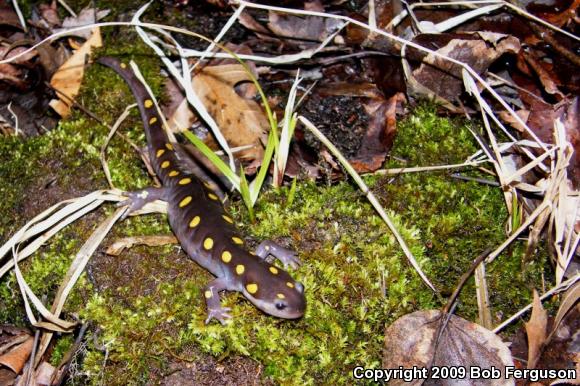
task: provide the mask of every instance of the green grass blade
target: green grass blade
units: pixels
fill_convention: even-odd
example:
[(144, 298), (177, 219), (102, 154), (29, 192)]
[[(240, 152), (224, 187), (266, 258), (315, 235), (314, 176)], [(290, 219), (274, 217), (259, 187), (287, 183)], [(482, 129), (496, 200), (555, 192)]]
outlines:
[(297, 183), (297, 177), (294, 177), (292, 181), (291, 185), (287, 198), (286, 204), (286, 208), (289, 208), (292, 204), (295, 198), (296, 189)]
[(240, 185), (240, 179), (230, 167), (220, 158), (202, 141), (189, 131), (185, 131), (184, 134), (188, 140), (206, 156), (232, 184), (237, 190), (241, 192)]
[(251, 222), (255, 220), (253, 209), (253, 204), (251, 198), (250, 190), (249, 185), (244, 172), (243, 167), (241, 167), (240, 174), (240, 193), (244, 202), (248, 209)]
[(265, 149), (264, 154), (260, 168), (256, 177), (250, 185), (250, 198), (253, 206), (257, 199), (262, 186), (268, 172), (270, 163), (272, 159), (276, 145), (277, 138), (274, 132), (270, 132), (268, 138), (267, 145)]

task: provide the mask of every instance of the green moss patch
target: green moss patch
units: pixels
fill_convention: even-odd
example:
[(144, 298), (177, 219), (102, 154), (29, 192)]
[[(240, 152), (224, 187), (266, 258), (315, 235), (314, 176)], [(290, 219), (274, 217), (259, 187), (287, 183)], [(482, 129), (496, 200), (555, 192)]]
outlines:
[[(251, 225), (241, 203), (234, 201), (231, 211), (253, 245), (264, 239), (273, 239), (298, 251), (304, 265), (292, 274), (305, 285), (308, 304), (305, 317), (295, 322), (265, 316), (238, 294), (224, 295), (224, 305), (232, 308), (233, 321), (224, 327), (217, 323), (204, 324), (206, 313), (201, 291), (211, 277), (172, 245), (160, 248), (136, 247), (118, 257), (106, 256), (101, 249), (90, 262), (92, 279), (83, 279), (66, 308), (94, 326), (87, 335), (86, 354), (79, 365), (85, 383), (128, 384), (155, 382), (188, 367), (188, 361), (215, 366), (232, 358), (249, 357), (248, 365), (260, 370), (259, 379), (286, 384), (352, 384), (351, 371), (354, 366), (376, 367), (380, 364), (384, 328), (395, 319), (414, 310), (439, 308), (471, 261), (485, 248), (498, 246), (506, 237), (503, 230), (507, 215), (500, 192), (495, 187), (452, 179), (446, 171), (381, 177), (366, 177), (421, 265), (443, 295), (441, 300), (429, 291), (409, 265), (394, 238), (361, 193), (349, 181), (326, 187), (299, 182), (292, 205), (287, 205), (288, 188), (264, 193), (256, 209), (257, 222)], [(0, 203), (4, 216), (0, 223), (4, 241), (20, 225), (55, 202), (107, 186), (97, 157), (108, 130), (77, 112), (50, 135), (27, 140), (0, 138), (0, 189), (7, 199)], [(389, 167), (460, 163), (477, 148), (464, 122), (438, 118), (431, 107), (422, 106), (400, 124)], [(521, 269), (522, 244), (516, 244), (487, 268), (495, 321), (528, 303), (532, 287), (540, 288), (542, 275), (550, 272), (543, 251), (532, 264)], [(53, 295), (73, 255), (103, 215), (99, 211), (73, 226), (21, 266), (35, 293)], [(98, 116), (111, 123), (133, 99), (125, 85), (111, 70), (96, 65), (89, 68), (80, 100)], [(151, 183), (138, 157), (127, 143), (114, 137), (107, 154), (114, 183), (122, 189), (135, 189)], [(121, 236), (169, 233), (165, 217), (156, 215), (130, 219), (116, 226), (104, 246)], [(0, 279), (0, 322), (26, 324), (13, 275)], [(473, 280), (463, 291), (457, 313), (472, 320), (477, 316)], [(162, 82), (156, 63), (134, 55), (156, 93)], [(122, 128), (139, 146), (145, 143), (136, 110)], [(59, 361), (72, 339), (58, 342), (52, 360)], [(122, 52), (127, 46), (120, 44), (101, 53)], [(49, 201), (45, 188), (55, 189)]]

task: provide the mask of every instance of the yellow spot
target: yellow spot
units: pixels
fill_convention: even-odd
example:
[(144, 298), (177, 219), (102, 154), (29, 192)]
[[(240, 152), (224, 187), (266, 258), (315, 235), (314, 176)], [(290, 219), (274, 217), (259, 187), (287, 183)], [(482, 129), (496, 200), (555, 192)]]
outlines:
[(230, 217), (226, 215), (222, 215), (222, 218), (227, 222), (231, 224), (233, 224), (233, 219)]
[(123, 69), (127, 68), (127, 65), (124, 63), (120, 63), (120, 67)]
[(173, 146), (169, 143), (165, 143), (167, 144), (165, 145), (168, 150), (173, 150)]
[(232, 240), (235, 244), (239, 244), (239, 245), (243, 244), (243, 240), (241, 238), (234, 236), (233, 238), (232, 236)]
[(174, 177), (180, 174), (178, 173), (180, 172), (173, 170), (172, 170), (169, 174), (170, 177)]
[(200, 220), (200, 216), (196, 216), (190, 221), (189, 226), (191, 228), (193, 228), (199, 225), (201, 218)]
[(278, 299), (285, 299), (285, 295), (281, 293), (279, 293), (276, 295)]
[(228, 263), (231, 261), (232, 257), (231, 253), (227, 250), (222, 253), (221, 258), (223, 262)]
[(235, 269), (237, 274), (240, 275), (242, 275), (244, 273), (245, 269), (244, 265), (240, 265), (242, 264), (238, 265), (237, 265)]
[(206, 299), (210, 299), (213, 296), (211, 291), (210, 290), (206, 290), (204, 293), (204, 295)]
[(204, 181), (203, 183), (206, 188), (211, 189), (212, 189), (212, 187), (208, 182)]
[(156, 154), (157, 159), (158, 158), (162, 156), (165, 152), (165, 149), (159, 149)]
[(277, 275), (279, 272), (277, 268), (273, 266), (271, 266), (270, 265), (269, 270), (272, 274)]
[(150, 126), (151, 125), (155, 123), (156, 121), (157, 123), (157, 119), (156, 117), (152, 117), (149, 121)]
[(170, 162), (169, 161), (165, 161), (161, 164), (161, 168), (164, 169), (170, 166)]
[(145, 108), (149, 108), (153, 106), (153, 104), (152, 100), (148, 99), (147, 98), (144, 102), (144, 104)]
[(190, 196), (188, 196), (186, 197), (180, 201), (179, 206), (181, 208), (187, 205), (192, 201), (192, 197)]
[(289, 288), (293, 288), (295, 287), (293, 283), (291, 282), (287, 282), (286, 284)]
[(246, 287), (247, 291), (251, 294), (255, 294), (258, 290), (258, 285), (254, 283), (250, 283), (252, 284), (247, 284)]
[(184, 178), (180, 180), (179, 180), (178, 184), (181, 185), (185, 185), (190, 183), (191, 181), (191, 179), (189, 178)]
[(210, 250), (213, 247), (214, 243), (213, 239), (209, 237), (204, 240), (203, 245), (206, 250)]
[(215, 194), (211, 193), (209, 193), (208, 196), (211, 200), (218, 200), (218, 198)]

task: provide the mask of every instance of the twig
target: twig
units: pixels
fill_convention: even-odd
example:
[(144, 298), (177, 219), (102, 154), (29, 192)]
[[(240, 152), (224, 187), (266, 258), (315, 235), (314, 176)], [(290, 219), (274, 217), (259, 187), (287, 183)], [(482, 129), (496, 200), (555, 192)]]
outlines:
[[(88, 116), (96, 121), (103, 126), (112, 131), (112, 126), (107, 123), (95, 114), (74, 99), (55, 88), (47, 82), (45, 82), (45, 85), (54, 91), (59, 94), (59, 97), (64, 98), (74, 107), (78, 108), (80, 110)], [(149, 174), (153, 177), (156, 183), (159, 184), (159, 182), (152, 168), (144, 151), (128, 137), (119, 131), (115, 130), (115, 134), (131, 146), (139, 156), (141, 158), (147, 169)]]
[(213, 40), (202, 54), (197, 62), (189, 69), (189, 74), (215, 49), (217, 45), (223, 37), (237, 20), (245, 8), (243, 5), (238, 8), (235, 11), (230, 17), (226, 23), (222, 28), (218, 34)]
[(390, 169), (380, 169), (368, 174), (382, 175), (385, 174), (395, 174), (408, 173), (419, 172), (432, 171), (445, 170), (472, 166), (476, 166), (483, 163), (490, 162), (487, 160), (481, 160), (479, 161), (467, 161), (463, 163), (459, 164), (437, 165), (433, 166), (415, 167), (392, 168)]
[(479, 324), (483, 326), (488, 329), (491, 329), (493, 327), (491, 313), (489, 305), (489, 295), (487, 283), (486, 278), (486, 271), (485, 264), (481, 263), (476, 267), (474, 274), (477, 301), (479, 313)]
[(31, 385), (32, 375), (34, 372), (34, 359), (36, 352), (40, 336), (41, 331), (38, 327), (35, 331), (33, 346), (28, 362), (26, 369), (26, 375), (24, 384), (25, 386), (29, 386)]
[[(555, 294), (566, 290), (580, 280), (580, 273), (554, 287), (542, 295), (539, 299), (542, 301), (550, 297)], [(516, 319), (532, 308), (533, 304), (532, 302), (496, 327), (493, 332), (497, 334)]]
[[(76, 254), (55, 296), (51, 309), (53, 315), (59, 316), (63, 310), (65, 302), (77, 281), (84, 270), (89, 260), (97, 248), (119, 218), (124, 215), (128, 207), (122, 207), (117, 209), (114, 213), (109, 216), (95, 229)], [(37, 362), (44, 353), (48, 346), (53, 335), (53, 332), (47, 332), (42, 339), (39, 354), (36, 359)]]
[(430, 368), (435, 361), (438, 346), (444, 330), (446, 327), (453, 313), (456, 306), (456, 299), (467, 281), (476, 269), (485, 259), (489, 254), (492, 248), (488, 248), (478, 256), (473, 262), (467, 271), (461, 277), (454, 291), (441, 311), (441, 317), (435, 334), (436, 338), (434, 344), (433, 355), (431, 358), (427, 367)]
[(486, 185), (499, 187), (501, 185), (496, 181), (494, 181), (486, 179), (470, 177), (461, 175), (461, 174), (456, 173), (449, 175), (453, 178), (461, 180), (468, 181), (476, 182), (482, 184), (486, 184)]
[(12, 0), (13, 6), (16, 13), (18, 17), (20, 23), (24, 31), (24, 32), (28, 32), (27, 25), (19, 6), (17, 0)]
[[(31, 374), (33, 374), (35, 369), (34, 362), (41, 332), (40, 328), (36, 328), (35, 332), (33, 345), (28, 364), (27, 368), (25, 386), (29, 386), (31, 381)], [(42, 302), (45, 303), (46, 301), (46, 295), (42, 295)]]
[(77, 17), (77, 15), (67, 3), (63, 0), (58, 0), (58, 1), (64, 9), (72, 15), (70, 16)]
[(529, 227), (532, 222), (547, 208), (552, 205), (548, 202), (544, 201), (541, 205), (537, 207), (534, 211), (518, 229), (511, 234), (509, 238), (504, 241), (496, 250), (489, 254), (487, 263), (489, 264), (491, 262), (512, 242), (525, 230)]
[(376, 17), (375, 2), (374, 0), (369, 0), (368, 5), (368, 25), (372, 28), (376, 29), (377, 27)]
[(519, 86), (513, 82), (506, 79), (492, 72), (488, 71), (487, 74), (490, 77), (494, 78), (511, 87), (530, 96), (531, 97), (539, 101), (543, 101), (543, 99), (537, 95), (526, 89), (520, 86)]
[(530, 23), (527, 25), (531, 28), (535, 35), (550, 45), (552, 49), (567, 59), (572, 63), (578, 67), (580, 67), (580, 57), (570, 50), (558, 42), (552, 35), (551, 31), (546, 31), (534, 23)]
[(131, 104), (125, 108), (124, 112), (120, 115), (110, 130), (101, 148), (100, 155), (101, 163), (106, 177), (108, 182), (111, 189), (115, 189), (111, 176), (110, 171), (106, 159), (106, 150), (112, 137), (116, 133), (118, 128), (127, 117), (129, 114), (131, 109), (137, 106), (136, 104)]
[[(542, 19), (526, 11), (507, 1), (497, 0), (468, 0), (466, 1), (434, 2), (433, 3), (421, 2), (414, 3), (409, 7), (412, 9), (419, 7), (453, 7), (459, 5), (468, 8), (473, 8), (477, 6), (489, 4), (500, 4), (509, 8), (515, 12), (535, 21), (536, 22), (552, 30), (565, 35), (575, 40), (580, 41), (580, 37), (577, 36), (554, 25), (549, 23)], [(394, 19), (396, 23), (390, 22), (394, 25), (396, 25), (402, 21), (406, 15), (406, 11), (404, 11)]]
[(458, 283), (454, 291), (450, 297), (447, 303), (441, 312), (448, 313), (455, 302), (458, 296), (466, 282), (471, 276), (480, 263), (482, 263), (489, 255), (492, 249), (488, 248), (482, 252), (473, 262), (467, 271), (463, 274)]
[(14, 113), (14, 112), (12, 109), (12, 101), (8, 103), (7, 108), (7, 109), (12, 115), (15, 123), (14, 124), (14, 128), (15, 132), (14, 135), (17, 136), (19, 135), (19, 122), (18, 115)]
[(59, 386), (64, 382), (67, 373), (70, 367), (70, 364), (74, 358), (74, 354), (78, 351), (89, 325), (88, 323), (84, 323), (81, 327), (73, 345), (71, 347), (63, 357), (52, 377), (50, 385), (54, 385)]
[[(480, 75), (469, 66), (459, 60), (447, 56), (439, 52), (429, 49), (418, 44), (395, 35), (386, 32), (377, 28), (373, 29), (364, 23), (349, 17), (329, 14), (322, 12), (307, 11), (256, 4), (240, 0), (236, 0), (235, 3), (249, 7), (288, 13), (293, 14), (318, 16), (340, 20), (369, 30), (374, 33), (378, 34), (406, 46), (412, 47), (422, 52), (428, 53), (434, 57), (453, 63), (463, 68), (465, 72), (469, 73), (484, 89), (488, 91), (491, 95), (512, 117), (545, 151), (546, 149), (545, 145), (508, 104)], [(180, 33), (189, 36), (200, 37), (200, 35), (184, 29), (176, 27), (153, 23), (144, 23), (138, 20), (138, 15), (134, 15), (137, 17), (130, 22), (103, 22), (71, 28), (53, 34), (23, 51), (7, 59), (0, 60), (0, 64), (9, 63), (37, 48), (39, 46), (59, 37), (67, 35), (73, 32), (81, 31), (90, 28), (112, 26), (131, 26), (138, 27), (138, 31), (142, 28), (152, 29), (158, 31), (168, 31)], [(154, 46), (157, 53), (160, 57), (165, 58), (164, 53), (156, 46)], [(171, 70), (173, 66), (170, 62), (167, 67)], [(179, 73), (174, 75), (181, 77)], [(501, 122), (497, 121), (502, 128)]]

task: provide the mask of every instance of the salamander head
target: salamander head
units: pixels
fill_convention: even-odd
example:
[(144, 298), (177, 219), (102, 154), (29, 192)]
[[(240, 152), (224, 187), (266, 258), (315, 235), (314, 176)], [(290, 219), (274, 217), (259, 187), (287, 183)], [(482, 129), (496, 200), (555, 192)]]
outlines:
[(304, 286), (300, 283), (294, 280), (286, 271), (264, 262), (265, 263), (259, 265), (260, 269), (245, 277), (244, 287), (242, 291), (244, 296), (254, 304), (258, 308), (267, 314), (281, 318), (290, 319), (296, 319), (303, 316), (306, 306), (306, 300), (304, 294)]

